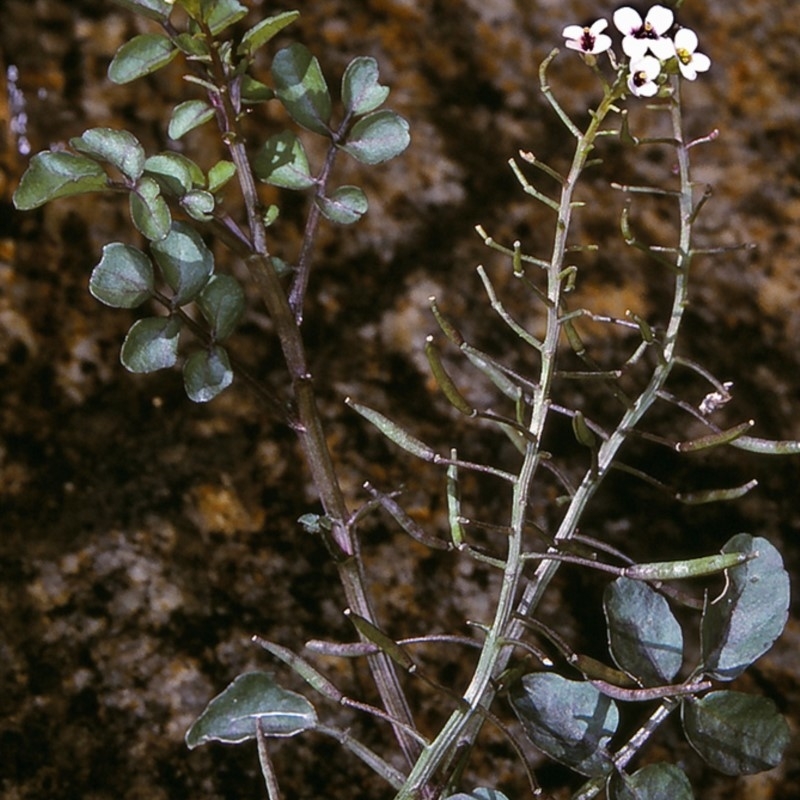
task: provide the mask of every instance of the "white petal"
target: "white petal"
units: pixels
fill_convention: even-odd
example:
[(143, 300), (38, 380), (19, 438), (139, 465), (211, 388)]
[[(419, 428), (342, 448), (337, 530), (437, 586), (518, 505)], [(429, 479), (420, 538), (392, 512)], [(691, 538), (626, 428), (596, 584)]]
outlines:
[(655, 5), (648, 11), (645, 22), (650, 24), (655, 31), (660, 35), (666, 32), (672, 24), (674, 19), (674, 13), (669, 9), (660, 5)]
[(639, 87), (634, 93), (640, 96), (646, 97), (650, 97), (654, 96), (658, 92), (658, 85), (652, 82), (648, 82)]
[(694, 31), (688, 28), (681, 28), (676, 33), (674, 37), (675, 48), (685, 50), (692, 54), (695, 51), (698, 45), (698, 39)]
[(697, 72), (704, 72), (709, 70), (711, 65), (711, 60), (707, 55), (700, 53), (693, 53), (691, 64)]
[(623, 7), (614, 11), (613, 18), (614, 24), (617, 29), (624, 34), (628, 34), (641, 28), (643, 24), (643, 20), (637, 11), (630, 7)]
[(679, 68), (681, 73), (684, 78), (691, 81), (695, 80), (697, 76), (697, 72), (695, 67), (692, 62), (685, 64), (679, 59), (678, 62)]
[(568, 25), (563, 29), (562, 34), (563, 37), (570, 39), (580, 40), (583, 36), (584, 28), (578, 25)]
[(592, 54), (600, 54), (610, 49), (612, 45), (612, 39), (607, 35), (601, 34), (596, 37), (594, 46), (592, 50)]
[(637, 70), (644, 71), (650, 81), (658, 77), (661, 71), (661, 63), (657, 58), (647, 55), (637, 65)]
[(658, 39), (649, 39), (641, 40), (648, 46), (650, 51), (658, 58), (665, 61), (675, 55), (675, 46), (671, 40), (667, 38), (660, 38)]
[(580, 41), (573, 39), (568, 39), (565, 43), (565, 47), (581, 52), (585, 52), (583, 47)]
[(622, 42), (622, 48), (625, 54), (632, 60), (638, 59), (643, 57), (647, 51), (648, 47), (648, 40), (640, 39), (630, 36), (625, 36)]
[(604, 30), (608, 27), (608, 22), (604, 19), (599, 19), (593, 23), (590, 28), (590, 33), (595, 36), (597, 36)]

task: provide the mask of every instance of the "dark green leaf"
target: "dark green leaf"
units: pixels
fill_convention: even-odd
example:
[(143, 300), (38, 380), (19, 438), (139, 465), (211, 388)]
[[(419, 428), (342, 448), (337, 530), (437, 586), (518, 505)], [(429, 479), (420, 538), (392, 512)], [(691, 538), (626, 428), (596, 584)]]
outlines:
[(214, 194), (225, 185), (236, 173), (236, 168), (232, 161), (220, 160), (209, 169), (208, 174), (208, 190)]
[(70, 140), (70, 144), (76, 151), (93, 158), (107, 162), (115, 167), (127, 177), (133, 181), (138, 180), (144, 170), (145, 156), (144, 150), (136, 137), (127, 131), (107, 128), (94, 128), (86, 131), (79, 137), (75, 137)]
[(241, 91), (241, 98), (243, 103), (248, 104), (253, 104), (265, 102), (275, 98), (275, 92), (268, 86), (248, 75), (242, 76)]
[(173, 6), (165, 0), (113, 0), (119, 5), (129, 10), (151, 19), (161, 22), (166, 21), (169, 16)]
[(123, 84), (152, 73), (165, 66), (176, 56), (179, 51), (167, 37), (157, 34), (140, 34), (124, 44), (118, 50), (108, 68), (108, 75), (111, 81), (118, 84)]
[(208, 61), (210, 58), (210, 53), (208, 45), (201, 34), (180, 33), (174, 40), (175, 43), (183, 53), (189, 57), (197, 60)]
[(290, 131), (286, 130), (269, 138), (254, 160), (253, 169), (257, 178), (263, 182), (280, 187), (294, 189), (305, 189), (314, 185), (314, 180), (310, 173), (308, 160), (302, 142)]
[(392, 158), (404, 151), (410, 142), (409, 127), (407, 121), (391, 110), (380, 110), (369, 114), (356, 122), (349, 134), (346, 143), (340, 147), (359, 161), (366, 164), (376, 164)]
[(293, 119), (302, 126), (312, 131), (326, 136), (329, 135), (328, 123), (331, 115), (331, 101), (330, 94), (318, 61), (303, 45), (293, 44), (279, 51), (273, 60), (272, 71), (276, 93)]
[(172, 140), (176, 140), (213, 118), (215, 113), (213, 107), (204, 100), (190, 100), (178, 104), (174, 109), (168, 125), (168, 134)]
[(216, 203), (214, 196), (210, 192), (203, 190), (194, 190), (184, 195), (181, 201), (181, 205), (188, 215), (199, 221), (208, 221), (212, 216)]
[(208, 11), (204, 16), (205, 21), (215, 36), (241, 19), (247, 14), (248, 9), (236, 0), (214, 0), (214, 2), (205, 4)]
[(542, 672), (525, 675), (512, 689), (510, 696), (512, 706), (527, 735), (536, 746), (550, 757), (587, 776), (594, 777), (607, 774), (613, 765), (606, 748), (617, 728), (619, 717), (616, 704), (587, 681), (571, 681), (555, 673)]
[(298, 11), (288, 11), (266, 18), (245, 33), (237, 50), (237, 54), (250, 56), (259, 48), (271, 40), (277, 33), (297, 19), (300, 15)]
[(682, 718), (685, 735), (692, 746), (714, 769), (729, 775), (751, 774), (774, 768), (781, 760), (790, 740), (790, 729), (772, 701), (767, 698), (731, 691), (716, 691), (708, 694), (701, 699), (688, 698), (682, 702)]
[(609, 649), (616, 665), (646, 686), (658, 686), (670, 683), (680, 669), (683, 659), (683, 637), (681, 628), (664, 597), (646, 583), (622, 577), (607, 586), (604, 595), (604, 610), (608, 628)]
[(203, 173), (199, 166), (182, 154), (171, 152), (164, 152), (148, 158), (145, 162), (144, 167), (145, 173), (156, 180), (163, 190), (179, 197), (196, 187), (202, 186), (205, 182)]
[(93, 160), (86, 157), (65, 152), (45, 151), (33, 156), (13, 196), (14, 206), (20, 210), (30, 210), (56, 198), (102, 190), (107, 187), (107, 176), (102, 167)]
[(190, 400), (197, 403), (208, 402), (213, 399), (233, 382), (233, 372), (226, 350), (220, 346), (215, 345), (209, 350), (198, 351), (190, 355), (184, 364), (183, 373), (185, 390)]
[(240, 284), (231, 276), (222, 274), (212, 276), (197, 298), (197, 303), (206, 319), (211, 326), (213, 335), (216, 340), (223, 340), (233, 332), (245, 309), (245, 294)]
[(370, 57), (357, 57), (348, 64), (342, 79), (342, 100), (349, 112), (357, 116), (365, 114), (377, 108), (386, 100), (390, 91), (388, 87), (383, 86), (378, 83), (379, 73), (378, 65), (375, 59)]
[(663, 763), (649, 765), (639, 770), (630, 776), (622, 776), (616, 772), (609, 780), (609, 800), (694, 800), (691, 785), (686, 775), (680, 768), (673, 764)]
[(213, 255), (199, 234), (190, 226), (183, 222), (174, 222), (168, 235), (160, 241), (153, 242), (151, 247), (155, 260), (163, 272), (165, 280), (175, 293), (173, 301), (177, 306), (193, 301), (207, 283), (214, 269), (214, 260)]
[(251, 672), (239, 676), (219, 695), (210, 701), (207, 707), (186, 733), (186, 743), (190, 750), (211, 740), (236, 744), (256, 737), (256, 720), (260, 721), (262, 729), (267, 736), (292, 736), (317, 725), (317, 719), (313, 706), (301, 695), (283, 689), (277, 685), (269, 674), (262, 672)]
[(144, 176), (139, 181), (134, 189), (129, 193), (129, 204), (131, 218), (135, 226), (144, 236), (152, 241), (156, 241), (165, 237), (170, 229), (171, 217), (168, 205), (160, 193), (160, 187), (154, 179)]
[(743, 533), (735, 536), (722, 548), (723, 552), (759, 553), (757, 557), (728, 571), (728, 583), (722, 597), (708, 604), (704, 611), (702, 627), (703, 670), (717, 680), (733, 680), (769, 649), (782, 632), (788, 618), (790, 591), (789, 579), (780, 554), (766, 539)]
[(94, 267), (89, 284), (90, 293), (97, 299), (108, 306), (120, 308), (134, 308), (152, 296), (154, 288), (154, 270), (149, 258), (141, 251), (134, 247), (120, 243), (111, 243), (103, 247), (101, 261)]
[(180, 321), (173, 317), (149, 317), (137, 321), (132, 325), (122, 345), (120, 359), (125, 368), (134, 373), (148, 373), (173, 366), (177, 359), (180, 328)]
[(340, 224), (350, 224), (356, 222), (368, 209), (368, 202), (366, 196), (360, 188), (353, 186), (343, 186), (334, 191), (330, 197), (315, 197), (315, 202), (324, 216), (331, 221)]

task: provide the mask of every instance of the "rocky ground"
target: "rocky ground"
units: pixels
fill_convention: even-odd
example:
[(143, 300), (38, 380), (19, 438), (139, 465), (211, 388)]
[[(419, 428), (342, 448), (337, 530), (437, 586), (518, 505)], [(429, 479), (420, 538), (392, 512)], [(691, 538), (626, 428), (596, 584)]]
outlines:
[[(352, 637), (341, 614), (344, 602), (322, 545), (299, 532), (295, 519), (316, 506), (295, 442), (240, 382), (207, 407), (187, 402), (177, 372), (132, 377), (118, 363), (118, 349), (132, 316), (96, 304), (86, 290), (88, 275), (108, 240), (133, 241), (122, 204), (84, 196), (19, 215), (9, 200), (30, 155), (97, 125), (131, 128), (152, 152), (166, 146), (168, 108), (188, 92), (177, 66), (123, 88), (110, 85), (104, 73), (117, 46), (150, 26), (105, 0), (8, 0), (0, 5), (0, 458), (0, 796), (1, 800), (264, 797), (253, 747), (184, 749), (182, 734), (210, 697), (243, 669), (276, 667), (248, 642), (254, 632), (296, 648), (309, 637)], [(372, 202), (368, 216), (351, 230), (322, 228), (305, 329), (320, 397), (348, 499), (355, 506), (366, 478), (385, 490), (406, 485), (405, 503), (419, 522), (440, 533), (446, 524), (442, 474), (397, 454), (342, 405), (348, 393), (393, 415), (441, 450), (455, 442), (471, 457), (502, 462), (512, 455), (485, 429), (466, 426), (439, 398), (420, 351), (425, 334), (434, 330), (426, 299), (434, 293), (472, 341), (519, 364), (525, 356), (489, 311), (473, 267), (485, 262), (518, 318), (536, 329), (536, 309), (508, 278), (507, 266), (472, 231), (479, 222), (500, 242), (519, 238), (530, 252), (545, 254), (552, 225), (548, 213), (522, 193), (505, 164), (521, 147), (563, 164), (569, 139), (538, 92), (537, 69), (567, 24), (611, 15), (610, 2), (515, 0), (316, 0), (305, 4), (293, 34), (318, 54), (327, 74), (337, 77), (355, 54), (377, 57), (395, 109), (411, 121), (413, 146), (398, 160), (364, 172), (342, 170), (341, 182), (360, 182)], [(800, 107), (800, 5), (769, 0), (686, 0), (681, 21), (697, 30), (714, 67), (686, 91), (690, 135), (721, 131), (716, 142), (695, 149), (696, 178), (715, 187), (698, 229), (709, 245), (755, 242), (759, 247), (699, 260), (682, 352), (736, 387), (720, 423), (756, 418), (760, 437), (800, 438), (800, 154), (796, 131)], [(795, 581), (800, 570), (799, 458), (765, 459), (731, 453), (676, 459), (649, 448), (633, 456), (664, 481), (680, 487), (734, 485), (757, 477), (759, 489), (726, 506), (681, 507), (633, 481), (616, 480), (602, 495), (585, 528), (649, 559), (713, 551), (739, 530), (768, 537), (781, 549)], [(430, 554), (378, 518), (366, 528), (365, 555), (385, 626), (397, 637), (435, 631), (465, 632), (464, 619), (487, 619), (494, 576), (470, 562)], [(608, 180), (655, 184), (671, 165), (609, 143), (604, 168), (585, 188), (578, 238), (604, 246), (599, 258), (584, 260), (581, 301), (604, 314), (663, 314), (666, 282), (660, 268), (631, 258), (617, 237), (620, 198), (601, 191)], [(375, 798), (390, 795), (335, 744), (309, 737), (276, 748), (275, 761), (287, 797)], [(677, 760), (691, 776), (699, 798), (791, 799), (800, 796), (800, 749), (793, 743), (782, 766), (765, 775), (740, 780), (708, 774), (673, 727), (667, 726), (645, 758)], [(797, 730), (800, 632), (795, 602), (787, 633), (737, 686), (772, 697)], [(600, 582), (575, 570), (558, 582), (544, 612), (585, 649), (598, 648)], [(232, 346), (253, 372), (279, 390), (286, 383), (269, 322), (255, 297)], [(525, 797), (512, 752), (489, 730), (471, 777)], [(567, 52), (552, 66), (552, 84), (576, 118), (598, 94), (590, 72)], [(425, 664), (456, 688), (470, 675), (468, 656), (449, 649), (426, 653)], [(670, 217), (659, 205), (635, 208), (637, 234), (654, 241), (669, 241)], [(300, 204), (290, 198), (275, 237), (290, 261), (300, 239)], [(502, 499), (477, 483), (465, 486), (472, 514), (502, 521)], [(330, 661), (331, 674), (350, 692), (370, 694), (362, 669)], [(188, 146), (208, 165), (222, 152), (209, 126), (188, 138)], [(432, 729), (447, 704), (413, 684), (423, 726)], [(559, 799), (576, 783), (566, 771), (549, 765), (539, 776)], [(611, 363), (625, 342), (588, 333), (595, 356)], [(485, 391), (453, 355), (452, 368), (476, 398)], [(672, 387), (697, 403), (706, 390), (688, 378)], [(251, 22), (291, 4), (254, 2)], [(379, 748), (383, 730), (356, 723), (358, 731)], [(268, 113), (254, 120), (254, 136), (277, 121)], [(660, 411), (653, 428), (676, 420)], [(241, 274), (219, 249), (220, 265)]]

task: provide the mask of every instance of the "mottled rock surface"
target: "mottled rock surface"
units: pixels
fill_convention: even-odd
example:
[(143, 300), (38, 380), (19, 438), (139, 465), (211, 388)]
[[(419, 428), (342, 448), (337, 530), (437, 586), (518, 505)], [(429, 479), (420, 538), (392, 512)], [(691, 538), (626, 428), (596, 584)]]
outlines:
[[(83, 196), (18, 215), (9, 201), (30, 153), (55, 145), (93, 125), (130, 127), (151, 151), (165, 147), (168, 108), (187, 91), (177, 67), (121, 88), (104, 77), (112, 53), (127, 37), (150, 27), (108, 1), (6, 0), (0, 10), (0, 445), (0, 800), (264, 797), (253, 747), (184, 749), (183, 732), (210, 697), (245, 668), (277, 668), (248, 641), (254, 632), (296, 648), (313, 636), (351, 638), (336, 577), (320, 543), (300, 532), (294, 520), (316, 504), (291, 433), (269, 419), (241, 382), (208, 406), (194, 406), (184, 398), (178, 372), (132, 377), (118, 363), (118, 348), (133, 316), (97, 305), (85, 286), (106, 241), (134, 241), (119, 200)], [(394, 107), (411, 121), (413, 144), (402, 158), (365, 172), (343, 164), (338, 179), (363, 185), (372, 203), (368, 216), (351, 230), (322, 228), (305, 329), (317, 385), (350, 504), (357, 505), (365, 478), (386, 490), (405, 485), (404, 503), (419, 522), (441, 533), (446, 523), (442, 473), (402, 457), (343, 407), (348, 393), (395, 416), (440, 450), (455, 441), (468, 457), (510, 463), (511, 450), (484, 428), (466, 427), (438, 396), (420, 351), (425, 334), (435, 329), (426, 305), (432, 293), (471, 340), (512, 362), (525, 357), (488, 309), (474, 267), (484, 262), (518, 320), (536, 329), (537, 309), (509, 278), (507, 266), (474, 235), (479, 222), (499, 241), (521, 240), (527, 252), (546, 254), (553, 219), (522, 193), (505, 164), (522, 147), (562, 167), (570, 143), (538, 91), (538, 64), (560, 40), (562, 26), (611, 14), (610, 2), (515, 0), (318, 0), (305, 4), (293, 33), (319, 55), (327, 75), (337, 76), (355, 54), (377, 57)], [(713, 70), (686, 89), (689, 134), (699, 137), (719, 128), (719, 140), (695, 149), (697, 180), (715, 185), (699, 229), (709, 245), (755, 242), (759, 247), (699, 260), (682, 352), (736, 386), (719, 424), (754, 418), (763, 437), (800, 438), (800, 146), (800, 5), (769, 0), (686, 0), (681, 21), (698, 30)], [(644, 486), (619, 478), (604, 491), (584, 527), (648, 559), (713, 551), (739, 530), (766, 536), (781, 549), (796, 582), (800, 565), (799, 459), (769, 460), (732, 453), (677, 458), (649, 448), (633, 455), (664, 481), (679, 487), (736, 485), (756, 476), (759, 489), (727, 506), (681, 507)], [(464, 619), (486, 620), (496, 576), (472, 562), (429, 553), (377, 517), (366, 529), (365, 554), (384, 624), (397, 637), (435, 631), (465, 632)], [(659, 268), (632, 257), (619, 242), (617, 216), (623, 199), (602, 191), (607, 181), (658, 183), (670, 169), (668, 161), (609, 144), (604, 169), (584, 188), (578, 238), (604, 247), (597, 258), (583, 257), (582, 302), (603, 314), (662, 313), (667, 280)], [(285, 797), (376, 798), (390, 795), (334, 743), (309, 736), (274, 748)], [(691, 776), (698, 798), (788, 799), (800, 796), (800, 748), (793, 744), (783, 765), (767, 775), (738, 780), (708, 774), (674, 725), (661, 733), (645, 758), (678, 760)], [(566, 570), (542, 611), (575, 641), (601, 654), (600, 579)], [(773, 698), (798, 728), (799, 632), (796, 601), (786, 635), (737, 685)], [(255, 297), (233, 346), (252, 371), (277, 389), (285, 384), (269, 322)], [(527, 797), (512, 751), (488, 728), (471, 777)], [(568, 52), (552, 68), (551, 83), (576, 117), (598, 93), (590, 72)], [(456, 688), (468, 678), (471, 656), (458, 650), (430, 648), (421, 661)], [(638, 235), (669, 242), (671, 218), (661, 205), (640, 202), (633, 212)], [(502, 522), (503, 498), (468, 478), (469, 513)], [(292, 260), (300, 237), (300, 205), (292, 199), (277, 230), (276, 248)], [(362, 667), (331, 660), (325, 668), (348, 693), (371, 696)], [(412, 683), (422, 727), (431, 732), (450, 706)], [(206, 167), (223, 153), (209, 125), (187, 139)], [(566, 798), (575, 778), (550, 765), (539, 776), (557, 798)], [(475, 399), (489, 396), (449, 350), (448, 363)], [(345, 715), (372, 745), (380, 749), (385, 729)], [(253, 119), (253, 137), (266, 136), (282, 117), (270, 110)], [(697, 403), (707, 389), (688, 375), (674, 386)], [(252, 2), (252, 21), (292, 4)], [(610, 363), (623, 344), (615, 337), (594, 353)], [(665, 410), (653, 417), (654, 428), (675, 418)], [(218, 247), (220, 264), (243, 276)], [(555, 446), (570, 441), (566, 431), (555, 434)]]

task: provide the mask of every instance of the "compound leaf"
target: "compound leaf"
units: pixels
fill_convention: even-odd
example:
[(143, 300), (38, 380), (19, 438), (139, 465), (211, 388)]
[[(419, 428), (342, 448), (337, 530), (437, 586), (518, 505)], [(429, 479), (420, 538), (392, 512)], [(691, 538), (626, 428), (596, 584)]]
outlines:
[(304, 45), (295, 43), (279, 51), (274, 59), (271, 67), (277, 95), (293, 119), (301, 126), (325, 136), (329, 135), (328, 123), (330, 119), (332, 105), (329, 91), (318, 61)]
[(174, 366), (177, 360), (179, 336), (181, 326), (179, 319), (172, 317), (149, 317), (137, 321), (131, 326), (121, 348), (121, 361), (124, 367), (133, 373), (147, 373)]
[(144, 170), (145, 156), (144, 150), (137, 138), (127, 131), (101, 127), (87, 130), (81, 136), (70, 139), (70, 144), (72, 148), (81, 153), (90, 157), (107, 162), (117, 168), (120, 172), (133, 181), (138, 180)]
[(124, 308), (134, 308), (152, 296), (154, 288), (154, 271), (150, 259), (141, 251), (134, 247), (121, 243), (111, 243), (103, 246), (101, 261), (94, 267), (89, 284), (90, 293), (101, 302), (111, 307)]
[(208, 172), (208, 190), (213, 193), (222, 188), (236, 173), (236, 168), (233, 162), (226, 160), (220, 160), (211, 167)]
[(114, 83), (123, 84), (152, 73), (165, 66), (176, 56), (179, 51), (167, 37), (159, 34), (140, 34), (124, 44), (117, 51), (108, 68), (108, 76)]
[(666, 763), (657, 763), (646, 766), (629, 776), (617, 773), (610, 778), (608, 786), (609, 800), (689, 800), (694, 800), (691, 784), (685, 773), (677, 765)]
[(681, 628), (664, 597), (646, 583), (621, 577), (606, 587), (603, 601), (608, 630), (609, 650), (618, 667), (647, 686), (656, 686), (670, 683), (680, 669), (683, 659), (683, 637)]
[(782, 632), (787, 621), (790, 596), (790, 582), (780, 554), (770, 542), (763, 538), (741, 533), (729, 540), (722, 549), (723, 552), (739, 552), (757, 554), (755, 558), (728, 570), (728, 583), (722, 597), (708, 604), (704, 611), (702, 625), (703, 668), (708, 675), (719, 680), (733, 680), (769, 649)]
[(614, 766), (606, 748), (617, 728), (619, 716), (616, 704), (587, 681), (571, 681), (555, 673), (542, 672), (525, 675), (510, 691), (511, 704), (527, 735), (539, 749), (552, 758), (587, 776), (596, 777), (607, 774)]
[(205, 101), (196, 99), (183, 102), (175, 107), (168, 125), (168, 134), (172, 140), (178, 140), (187, 133), (213, 118), (215, 112), (212, 106)]
[(163, 22), (167, 20), (172, 9), (172, 4), (164, 0), (113, 0), (119, 5), (141, 15), (159, 22)]
[(215, 340), (223, 340), (233, 332), (245, 309), (245, 293), (237, 280), (228, 274), (213, 275), (197, 297), (197, 303), (203, 315), (211, 326)]
[(309, 169), (309, 164), (305, 150), (300, 140), (290, 131), (286, 130), (270, 137), (256, 157), (253, 166), (256, 177), (263, 182), (279, 187), (299, 190), (309, 188), (315, 183)]
[(342, 186), (334, 191), (329, 197), (315, 197), (314, 201), (324, 216), (331, 221), (340, 224), (351, 224), (357, 221), (368, 209), (368, 201), (363, 191), (355, 186)]
[(779, 763), (790, 740), (790, 730), (785, 720), (771, 700), (767, 698), (733, 691), (714, 691), (700, 699), (689, 697), (682, 702), (682, 719), (684, 731), (688, 741), (707, 763), (724, 774), (733, 775), (751, 774), (773, 768)]
[(199, 221), (207, 221), (211, 219), (216, 203), (214, 196), (208, 191), (200, 189), (196, 189), (189, 192), (181, 198), (181, 206), (187, 213), (191, 217)]
[(284, 28), (297, 19), (300, 15), (298, 11), (287, 11), (264, 19), (245, 33), (237, 50), (237, 54), (241, 56), (246, 55), (250, 56), (259, 48), (268, 42)]
[(357, 116), (365, 114), (377, 108), (386, 100), (390, 91), (388, 87), (378, 84), (379, 72), (377, 61), (370, 57), (357, 57), (348, 64), (342, 79), (342, 100), (348, 112)]
[(107, 187), (107, 175), (101, 166), (94, 160), (81, 155), (57, 151), (45, 151), (33, 156), (13, 196), (14, 206), (20, 210), (30, 210), (57, 198), (102, 190)]
[(167, 283), (175, 293), (173, 301), (177, 306), (192, 301), (207, 283), (214, 270), (214, 256), (199, 234), (189, 225), (183, 222), (174, 222), (168, 235), (161, 240), (152, 244), (151, 249)]
[(171, 215), (167, 204), (160, 192), (160, 186), (155, 180), (147, 176), (143, 176), (129, 194), (129, 208), (131, 218), (136, 228), (147, 238), (153, 242), (164, 238), (170, 230), (171, 221)]
[(204, 350), (193, 353), (187, 359), (183, 368), (184, 386), (189, 399), (197, 403), (208, 402), (213, 399), (233, 382), (233, 372), (226, 350), (220, 346), (216, 345), (208, 350)]
[(342, 149), (360, 162), (370, 165), (388, 160), (400, 154), (410, 143), (409, 125), (405, 119), (391, 110), (379, 110), (371, 113), (357, 121), (348, 135), (346, 143), (341, 145)]
[(256, 720), (258, 720), (265, 735), (288, 737), (314, 727), (318, 722), (314, 708), (303, 696), (286, 690), (277, 685), (270, 674), (262, 672), (250, 672), (239, 676), (220, 694), (211, 700), (203, 712), (187, 731), (185, 738), (187, 746), (191, 749), (210, 741), (218, 741), (228, 743), (240, 743), (256, 737)]
[(214, 2), (203, 4), (208, 10), (208, 13), (204, 13), (204, 18), (212, 33), (215, 36), (247, 15), (248, 9), (236, 0), (214, 0)]
[(202, 186), (204, 182), (204, 176), (200, 167), (184, 155), (173, 152), (163, 152), (146, 159), (144, 166), (145, 173), (156, 180), (163, 190), (180, 197), (196, 186)]

